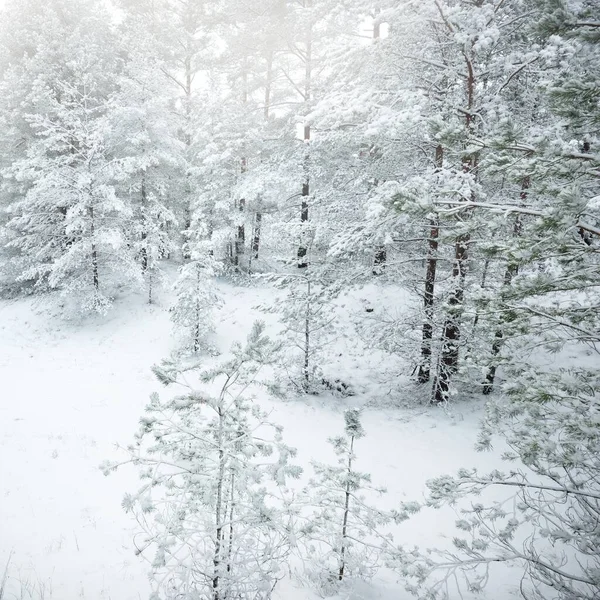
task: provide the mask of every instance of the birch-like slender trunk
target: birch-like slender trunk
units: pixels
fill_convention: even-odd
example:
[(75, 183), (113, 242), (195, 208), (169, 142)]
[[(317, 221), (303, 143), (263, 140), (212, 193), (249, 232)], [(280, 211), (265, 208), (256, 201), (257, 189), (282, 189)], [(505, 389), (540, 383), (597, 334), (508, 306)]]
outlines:
[[(387, 261), (387, 249), (385, 245), (381, 244), (375, 248), (374, 259), (372, 274), (375, 275), (381, 275), (385, 268)], [(381, 27), (378, 18), (380, 10), (377, 8), (373, 28), (373, 39), (375, 43), (381, 38)], [(375, 180), (374, 186), (378, 186), (378, 180)], [(372, 147), (371, 153), (376, 154)]]
[(348, 457), (347, 476), (345, 491), (344, 514), (343, 513), (342, 530), (340, 556), (340, 562), (338, 576), (339, 581), (343, 581), (346, 563), (346, 558), (347, 534), (349, 514), (350, 510), (351, 490), (352, 465), (353, 457), (353, 449), (355, 437), (353, 435), (351, 438), (350, 448)]
[(218, 428), (217, 441), (219, 461), (219, 472), (216, 493), (215, 518), (215, 534), (213, 560), (212, 595), (212, 600), (221, 600), (220, 579), (220, 574), (222, 559), (222, 553), (223, 537), (224, 533), (222, 520), (223, 514), (224, 493), (226, 462), (224, 431), (224, 417), (222, 401), (219, 402), (218, 412), (219, 424)]

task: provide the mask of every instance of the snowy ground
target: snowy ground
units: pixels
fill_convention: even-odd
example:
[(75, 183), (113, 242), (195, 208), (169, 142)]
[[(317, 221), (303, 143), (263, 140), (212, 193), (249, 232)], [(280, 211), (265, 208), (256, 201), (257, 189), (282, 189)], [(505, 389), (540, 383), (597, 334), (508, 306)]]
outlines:
[[(133, 524), (120, 505), (123, 493), (137, 489), (136, 472), (126, 469), (105, 478), (98, 468), (100, 462), (122, 458), (115, 443), (129, 443), (149, 394), (159, 388), (148, 367), (168, 354), (173, 343), (166, 307), (145, 305), (140, 297), (121, 299), (108, 317), (69, 321), (58, 309), (32, 299), (0, 302), (0, 474), (0, 584), (6, 563), (10, 559), (7, 598), (57, 600), (144, 600), (149, 596), (145, 565), (134, 554), (131, 541)], [(366, 359), (359, 347), (342, 339), (329, 363), (330, 372), (352, 378), (361, 393), (350, 401), (323, 397), (277, 403), (273, 419), (284, 426), (286, 442), (297, 447), (301, 465), (330, 454), (325, 438), (342, 430), (341, 412), (345, 403), (365, 405), (364, 425), (367, 435), (358, 448), (360, 467), (372, 473), (374, 483), (389, 488), (381, 506), (391, 508), (400, 500), (421, 499), (426, 479), (465, 466), (496, 467), (499, 457), (476, 454), (473, 449), (482, 406), (458, 403), (451, 412), (423, 407), (405, 408), (390, 378), (395, 369), (403, 377), (399, 366), (372, 353)], [(226, 303), (219, 316), (219, 345), (225, 347), (245, 334), (253, 319), (253, 306), (269, 299), (270, 291), (223, 284)], [(443, 536), (452, 534), (453, 513), (430, 511), (398, 527), (396, 534), (401, 544), (441, 545)], [(408, 597), (391, 572), (385, 572), (357, 597), (402, 600)], [(305, 600), (313, 596), (287, 581), (279, 590), (280, 598)], [(488, 593), (493, 600), (509, 597), (507, 590), (494, 586)], [(374, 408), (379, 399), (386, 408)]]

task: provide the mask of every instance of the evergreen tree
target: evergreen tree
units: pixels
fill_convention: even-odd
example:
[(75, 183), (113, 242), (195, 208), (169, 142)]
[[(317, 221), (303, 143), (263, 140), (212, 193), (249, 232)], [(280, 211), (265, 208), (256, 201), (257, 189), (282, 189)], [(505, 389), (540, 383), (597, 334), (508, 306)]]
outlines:
[(209, 347), (208, 338), (214, 331), (213, 312), (220, 305), (221, 300), (212, 281), (218, 269), (218, 265), (208, 253), (201, 254), (196, 252), (192, 256), (192, 260), (180, 267), (178, 278), (174, 286), (176, 297), (173, 305), (170, 310), (173, 323), (184, 333), (184, 347), (196, 353)]
[[(114, 52), (110, 20), (101, 3), (90, 0), (82, 4), (58, 1), (49, 5), (30, 7), (32, 24), (43, 14), (48, 20), (33, 54), (5, 73), (4, 85), (14, 83), (22, 93), (19, 106), (14, 108), (27, 136), (20, 151), (4, 171), (4, 178), (14, 182), (20, 192), (13, 196), (7, 228), (11, 231), (9, 244), (25, 257), (21, 279), (36, 281), (40, 287), (60, 288), (64, 293), (78, 295), (84, 308), (102, 311), (110, 304), (111, 277), (136, 280), (137, 275), (127, 243), (126, 229), (131, 215), (131, 207), (116, 194), (115, 183), (121, 165), (114, 158), (108, 139), (110, 127), (106, 112), (108, 98), (115, 88), (118, 59)], [(62, 36), (61, 48), (56, 50), (55, 36)]]
[[(478, 592), (489, 580), (489, 564), (500, 562), (517, 565), (523, 572), (519, 591), (526, 598), (567, 600), (596, 598), (600, 592), (600, 556), (597, 529), (600, 506), (598, 447), (598, 322), (597, 299), (600, 286), (598, 252), (597, 157), (592, 150), (597, 144), (598, 107), (583, 90), (587, 90), (599, 61), (597, 23), (585, 3), (571, 7), (562, 2), (531, 2), (538, 18), (527, 23), (527, 35), (542, 45), (538, 60), (544, 76), (537, 82), (541, 105), (549, 118), (535, 124), (537, 136), (522, 139), (530, 130), (513, 129), (513, 138), (500, 149), (498, 160), (513, 157), (510, 173), (527, 193), (522, 204), (512, 206), (509, 211), (519, 219), (519, 234), (504, 238), (502, 249), (512, 273), (502, 292), (489, 301), (488, 309), (502, 316), (502, 345), (497, 346), (495, 366), (503, 367), (506, 398), (490, 405), (478, 449), (490, 449), (493, 435), (500, 435), (509, 448), (502, 458), (512, 463), (510, 470), (485, 474), (462, 468), (455, 477), (443, 476), (429, 482), (429, 506), (461, 502), (463, 517), (455, 524), (462, 533), (454, 539), (455, 550), (436, 559), (403, 550), (398, 555), (403, 570), (432, 597), (444, 597), (446, 582), (457, 572), (464, 572), (467, 586)], [(500, 489), (511, 495), (503, 502), (472, 501), (488, 489)], [(567, 351), (578, 355), (578, 363), (569, 369), (547, 357)], [(507, 209), (492, 203), (483, 203), (479, 208), (490, 213)], [(514, 157), (525, 156), (524, 165), (531, 179), (523, 186), (522, 163)], [(413, 504), (403, 507), (405, 516), (419, 507)]]
[[(169, 363), (155, 369), (156, 376), (166, 385), (183, 385), (187, 392), (165, 401), (153, 394), (135, 444), (129, 447), (131, 459), (139, 468), (144, 484), (137, 493), (125, 497), (124, 508), (135, 515), (146, 536), (141, 554), (155, 553), (150, 559), (154, 598), (184, 599), (209, 598), (213, 600), (269, 599), (281, 575), (289, 549), (290, 529), (281, 495), (287, 479), (298, 477), (301, 470), (288, 462), (296, 453), (282, 442), (281, 428), (269, 422), (267, 413), (245, 395), (245, 390), (256, 384), (259, 371), (273, 359), (274, 344), (265, 336), (262, 324), (256, 322), (245, 346), (234, 345), (231, 358), (211, 369), (185, 370), (186, 380), (195, 372), (201, 383), (201, 388), (188, 387), (183, 378), (184, 372)], [(105, 465), (106, 473), (117, 465)], [(217, 395), (209, 391), (217, 384)]]
[(323, 594), (329, 595), (346, 580), (371, 578), (375, 573), (380, 555), (391, 538), (380, 534), (380, 527), (389, 522), (390, 516), (368, 504), (365, 495), (366, 491), (382, 493), (386, 490), (372, 487), (370, 475), (356, 470), (355, 442), (366, 435), (360, 421), (360, 412), (356, 409), (349, 409), (344, 414), (345, 424), (344, 435), (329, 439), (338, 458), (336, 466), (313, 461), (314, 476), (309, 483), (304, 501), (313, 508), (305, 517), (306, 523), (300, 530), (301, 536), (306, 536), (306, 553), (308, 560), (307, 575)]
[(148, 46), (147, 39), (140, 40), (140, 32), (126, 24), (121, 27), (123, 52), (127, 54), (124, 68), (118, 80), (119, 88), (110, 101), (109, 112), (112, 134), (111, 142), (122, 166), (119, 181), (119, 193), (128, 199), (133, 211), (129, 242), (137, 260), (148, 291), (148, 299), (151, 304), (155, 286), (164, 277), (160, 265), (162, 259), (169, 256), (176, 246), (174, 233), (177, 226), (177, 197), (180, 189), (177, 182), (180, 178), (183, 146), (176, 137), (176, 122), (171, 109), (171, 99), (168, 94), (168, 80), (158, 67), (158, 63)]
[(284, 294), (276, 304), (261, 307), (264, 311), (280, 314), (280, 320), (283, 327), (282, 337), (283, 369), (287, 371), (291, 383), (304, 393), (317, 393), (327, 387), (334, 387), (324, 376), (322, 368), (324, 348), (333, 342), (335, 315), (332, 300), (335, 294), (335, 287), (325, 274), (317, 272), (313, 267), (303, 274), (293, 273), (286, 275), (268, 276), (265, 280), (273, 282), (276, 287), (284, 291)]

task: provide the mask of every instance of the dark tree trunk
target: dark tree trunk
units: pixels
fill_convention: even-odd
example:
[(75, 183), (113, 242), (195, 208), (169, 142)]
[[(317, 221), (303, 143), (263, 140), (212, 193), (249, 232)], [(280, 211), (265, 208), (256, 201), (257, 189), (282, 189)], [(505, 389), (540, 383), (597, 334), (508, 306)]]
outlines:
[[(245, 252), (245, 224), (237, 225), (237, 231), (234, 246), (234, 264), (239, 267), (240, 264), (240, 257), (242, 257)], [(238, 206), (240, 213), (243, 213), (245, 209), (245, 199), (240, 199)]]
[[(243, 217), (241, 217), (242, 222), (236, 226), (233, 253), (233, 263), (238, 268), (241, 264), (241, 259), (245, 250), (245, 226), (243, 222)], [(244, 58), (244, 62), (242, 80), (242, 104), (246, 105), (248, 101), (248, 73), (247, 58)], [(240, 173), (242, 177), (248, 171), (248, 160), (246, 156), (242, 156), (240, 163)], [(236, 203), (240, 213), (244, 213), (246, 200), (243, 198)]]
[(252, 255), (254, 259), (258, 259), (259, 255), (260, 240), (261, 232), (262, 217), (262, 213), (257, 212), (255, 216), (255, 222), (253, 235), (252, 248)]
[[(240, 265), (240, 259), (243, 255), (245, 250), (245, 226), (243, 222), (235, 227), (234, 240), (232, 250), (232, 262), (234, 266), (239, 267)], [(236, 207), (240, 213), (244, 213), (246, 201), (243, 198), (235, 202)], [(240, 174), (242, 175), (247, 172), (247, 158), (242, 156), (240, 166)], [(246, 83), (246, 77), (244, 77), (244, 89), (243, 98), (244, 104), (247, 100)]]
[[(488, 395), (493, 392), (497, 370), (497, 366), (496, 362), (502, 346), (504, 338), (504, 333), (502, 327), (499, 327), (495, 334), (495, 339), (492, 348), (491, 364), (489, 367), (484, 380), (482, 391), (484, 395)], [(505, 292), (512, 283), (513, 278), (518, 274), (518, 263), (513, 260), (508, 262), (504, 276), (503, 287)], [(524, 204), (527, 199), (531, 182), (529, 176), (525, 176), (522, 181), (520, 196), (521, 203)], [(513, 228), (513, 237), (516, 238), (520, 237), (522, 229), (521, 215), (516, 215)]]
[(95, 221), (94, 210), (93, 206), (89, 206), (89, 215), (91, 223), (90, 227), (91, 243), (91, 257), (92, 271), (93, 285), (95, 290), (98, 291), (99, 289), (99, 277), (98, 256), (96, 243), (95, 238)]
[(148, 250), (145, 242), (147, 238), (147, 221), (148, 217), (146, 213), (147, 209), (147, 196), (145, 184), (145, 177), (142, 175), (141, 188), (141, 205), (142, 213), (141, 217), (142, 221), (142, 227), (141, 238), (142, 242), (141, 253), (141, 260), (142, 270), (144, 273), (147, 271), (149, 264)]
[[(459, 366), (459, 349), (461, 337), (462, 307), (463, 309), (465, 283), (470, 240), (470, 233), (463, 233), (456, 238), (454, 252), (454, 262), (452, 274), (452, 290), (448, 303), (448, 309), (442, 332), (440, 354), (432, 389), (431, 402), (438, 404), (446, 402), (449, 396), (451, 380)], [(466, 102), (464, 138), (464, 146), (462, 162), (463, 172), (476, 176), (478, 159), (476, 154), (465, 152), (475, 127), (475, 102), (476, 76), (471, 54), (463, 53), (466, 65), (465, 94)], [(437, 5), (443, 19), (448, 27), (448, 22), (440, 5)], [(472, 193), (471, 200), (475, 200)]]
[[(430, 220), (430, 229), (428, 245), (428, 255), (426, 269), (424, 294), (423, 298), (424, 310), (424, 318), (422, 330), (421, 357), (418, 373), (418, 379), (419, 383), (426, 383), (430, 380), (433, 331), (434, 301), (435, 287), (437, 267), (437, 261), (439, 230), (439, 223), (437, 219)], [(442, 169), (443, 163), (443, 147), (439, 144), (436, 148), (435, 158), (436, 170)]]
[(459, 349), (461, 333), (461, 316), (464, 297), (464, 286), (466, 275), (466, 267), (468, 256), (468, 247), (470, 240), (470, 236), (466, 234), (459, 237), (455, 244), (455, 256), (452, 276), (455, 283), (455, 287), (448, 301), (448, 310), (442, 333), (440, 356), (436, 376), (434, 381), (432, 399), (434, 403), (442, 403), (448, 400), (452, 376), (457, 372), (459, 363)]
[[(310, 159), (307, 151), (304, 162), (305, 180), (302, 186), (301, 200), (301, 212), (300, 216), (302, 225), (301, 230), (301, 242), (298, 248), (297, 256), (298, 258), (298, 268), (308, 268), (308, 252), (306, 236), (307, 235), (306, 226), (309, 220), (309, 205), (308, 203), (310, 192), (309, 163)], [(304, 129), (304, 138), (306, 144), (310, 141), (310, 127), (308, 124)]]
[[(302, 187), (301, 200), (301, 237), (297, 252), (297, 260), (298, 268), (306, 268), (309, 266), (308, 253), (307, 226), (309, 219), (310, 172), (310, 155), (308, 150), (311, 137), (311, 126), (307, 123), (304, 127), (304, 134), (303, 138), (306, 146), (306, 151), (304, 161), (304, 181)], [(312, 98), (312, 26), (310, 23), (306, 32), (305, 53), (305, 57), (304, 102), (307, 108)], [(305, 0), (304, 8), (312, 8), (313, 0)]]

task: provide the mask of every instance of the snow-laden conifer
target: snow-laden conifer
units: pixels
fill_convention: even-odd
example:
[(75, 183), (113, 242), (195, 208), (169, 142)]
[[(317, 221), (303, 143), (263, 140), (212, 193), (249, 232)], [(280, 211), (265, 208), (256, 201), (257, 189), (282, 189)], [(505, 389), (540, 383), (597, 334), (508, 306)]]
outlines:
[(322, 594), (329, 595), (346, 582), (355, 579), (369, 579), (375, 574), (383, 551), (391, 539), (380, 529), (390, 521), (390, 515), (372, 505), (368, 495), (385, 493), (385, 489), (372, 487), (369, 473), (356, 470), (356, 442), (365, 435), (358, 409), (348, 409), (344, 414), (345, 425), (344, 434), (328, 439), (338, 459), (334, 465), (313, 461), (314, 474), (305, 490), (303, 499), (307, 506), (306, 512), (300, 514), (304, 521), (299, 531), (299, 538), (304, 544), (305, 575)]
[(214, 332), (214, 311), (221, 305), (221, 299), (214, 284), (214, 278), (218, 271), (219, 265), (207, 251), (195, 250), (191, 260), (180, 267), (177, 280), (174, 285), (175, 299), (170, 311), (172, 320), (178, 331), (182, 334), (184, 348), (195, 353), (210, 346), (208, 337)]
[[(213, 367), (182, 369), (170, 362), (155, 368), (161, 382), (167, 386), (168, 399), (152, 394), (134, 444), (128, 448), (133, 463), (138, 466), (143, 485), (136, 493), (127, 495), (123, 502), (124, 509), (136, 517), (142, 533), (137, 539), (138, 552), (149, 561), (154, 599), (193, 600), (206, 597), (215, 600), (258, 600), (270, 598), (278, 581), (283, 575), (290, 544), (290, 522), (284, 499), (286, 481), (299, 475), (301, 470), (290, 463), (296, 451), (283, 443), (281, 427), (271, 423), (267, 413), (249, 395), (252, 386), (259, 385), (260, 371), (274, 359), (275, 344), (265, 335), (262, 323), (255, 323), (245, 345), (235, 344), (230, 356)], [(106, 473), (118, 465), (105, 465)]]

